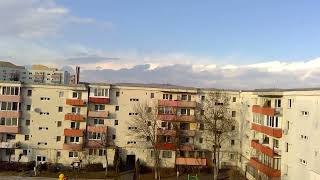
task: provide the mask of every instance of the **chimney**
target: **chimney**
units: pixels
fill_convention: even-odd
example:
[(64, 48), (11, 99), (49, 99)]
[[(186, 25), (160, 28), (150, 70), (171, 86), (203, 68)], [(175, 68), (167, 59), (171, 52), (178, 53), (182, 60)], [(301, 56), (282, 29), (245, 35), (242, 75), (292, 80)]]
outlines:
[(79, 84), (80, 71), (80, 67), (78, 66), (76, 66), (76, 71), (75, 84)]

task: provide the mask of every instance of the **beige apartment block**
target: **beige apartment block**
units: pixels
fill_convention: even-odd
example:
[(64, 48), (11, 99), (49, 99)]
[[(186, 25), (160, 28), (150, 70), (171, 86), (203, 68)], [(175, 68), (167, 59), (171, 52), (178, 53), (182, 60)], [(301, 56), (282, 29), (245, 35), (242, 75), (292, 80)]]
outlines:
[[(204, 130), (204, 125), (196, 117), (198, 107), (210, 92), (221, 91), (216, 89), (204, 89), (169, 85), (149, 84), (121, 84), (83, 83), (75, 85), (62, 85), (46, 83), (23, 83), (11, 81), (1, 81), (0, 86), (0, 160), (26, 162), (32, 161), (54, 163), (60, 163), (70, 167), (73, 162), (79, 162), (83, 165), (90, 163), (100, 163), (112, 165), (115, 149), (119, 148), (121, 159), (131, 168), (137, 159), (148, 166), (153, 166), (153, 153), (149, 143), (144, 140), (138, 138), (134, 131), (136, 127), (132, 123), (132, 118), (137, 115), (133, 108), (139, 103), (148, 103), (150, 107), (158, 108), (157, 123), (159, 127), (157, 131), (157, 148), (161, 150), (160, 155), (161, 166), (171, 168), (186, 166), (202, 168), (212, 164), (211, 143), (205, 140), (209, 137)], [(320, 89), (297, 89), (277, 90), (269, 89), (247, 91), (225, 90), (226, 94), (230, 97), (230, 112), (237, 122), (234, 137), (224, 143), (221, 148), (221, 166), (235, 166), (249, 179), (316, 179), (320, 177), (319, 132), (319, 118)], [(173, 124), (179, 126), (179, 133), (173, 128)], [(179, 139), (179, 144), (175, 143), (174, 139)]]

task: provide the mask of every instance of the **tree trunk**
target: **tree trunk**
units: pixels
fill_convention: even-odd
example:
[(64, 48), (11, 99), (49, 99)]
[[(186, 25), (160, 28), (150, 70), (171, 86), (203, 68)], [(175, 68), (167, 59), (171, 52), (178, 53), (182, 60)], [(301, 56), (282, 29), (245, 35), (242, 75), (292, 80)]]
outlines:
[(108, 162), (107, 149), (105, 151), (106, 164), (105, 173), (105, 179), (107, 179), (108, 171)]
[(158, 150), (154, 150), (155, 154), (154, 152), (154, 179), (160, 179), (159, 166), (159, 156), (160, 152)]

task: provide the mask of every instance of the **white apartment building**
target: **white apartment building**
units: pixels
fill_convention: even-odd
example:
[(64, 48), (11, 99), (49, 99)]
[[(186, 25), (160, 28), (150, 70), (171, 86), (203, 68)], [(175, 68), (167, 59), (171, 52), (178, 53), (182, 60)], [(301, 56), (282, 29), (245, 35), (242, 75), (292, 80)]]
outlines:
[[(148, 84), (120, 84), (86, 83), (74, 85), (69, 85), (41, 83), (26, 83), (3, 81), (0, 86), (0, 160), (25, 162), (32, 161), (59, 163), (69, 166), (74, 162), (91, 163), (105, 163), (107, 155), (109, 165), (112, 165), (115, 147), (119, 148), (121, 157), (130, 167), (137, 159), (149, 166), (153, 165), (152, 158), (153, 152), (144, 142), (135, 137), (134, 131), (135, 127), (130, 123), (133, 116), (137, 115), (133, 107), (138, 103), (148, 102), (150, 106), (157, 105), (159, 109), (158, 119), (160, 128), (157, 133), (158, 141), (157, 147), (161, 150), (161, 166), (167, 167), (192, 166), (200, 168), (211, 165), (212, 161), (210, 154), (211, 144), (206, 141), (206, 135), (201, 124), (195, 116), (197, 103), (201, 103), (208, 93), (218, 89), (201, 89), (168, 85)], [(320, 158), (319, 152), (320, 144), (317, 138), (320, 132), (318, 128), (320, 121), (318, 117), (320, 97), (320, 89), (301, 89), (271, 90), (233, 91), (229, 90), (225, 91), (230, 97), (230, 110), (237, 123), (235, 129), (236, 135), (222, 146), (222, 159), (221, 166), (228, 165), (239, 167), (248, 179), (286, 179), (290, 180), (307, 179), (315, 180), (320, 178)], [(173, 124), (178, 125), (182, 133), (178, 134), (171, 128)], [(172, 140), (179, 135), (179, 145)]]

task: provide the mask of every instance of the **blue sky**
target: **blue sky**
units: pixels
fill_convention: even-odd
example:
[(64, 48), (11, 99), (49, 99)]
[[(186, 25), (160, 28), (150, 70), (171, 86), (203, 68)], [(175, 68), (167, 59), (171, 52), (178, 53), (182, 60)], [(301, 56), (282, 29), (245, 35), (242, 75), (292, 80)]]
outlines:
[(60, 68), (68, 66), (73, 68), (77, 65), (81, 66), (82, 72), (81, 78), (86, 81), (157, 83), (172, 83), (180, 85), (207, 87), (245, 88), (296, 87), (320, 87), (320, 60), (319, 52), (320, 26), (319, 1), (283, 0), (225, 0), (221, 1), (207, 0), (198, 1), (184, 0), (161, 0), (156, 1), (144, 0), (97, 0), (93, 1), (81, 0), (74, 1), (68, 0), (0, 0), (0, 20), (1, 24), (0, 33), (0, 58), (20, 65), (41, 64)]

